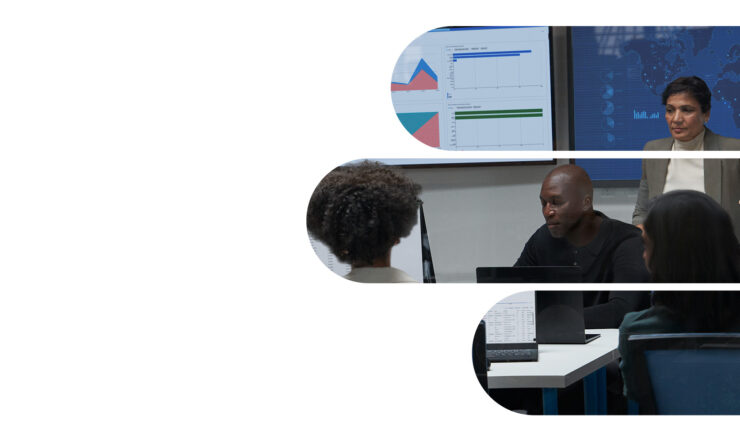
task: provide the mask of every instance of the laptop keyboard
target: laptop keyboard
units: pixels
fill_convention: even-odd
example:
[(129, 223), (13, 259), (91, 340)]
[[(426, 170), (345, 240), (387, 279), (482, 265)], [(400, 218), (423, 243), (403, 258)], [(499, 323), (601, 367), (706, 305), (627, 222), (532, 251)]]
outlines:
[(521, 361), (536, 361), (538, 358), (538, 349), (496, 349), (494, 350), (486, 350), (486, 355), (490, 363), (491, 362)]

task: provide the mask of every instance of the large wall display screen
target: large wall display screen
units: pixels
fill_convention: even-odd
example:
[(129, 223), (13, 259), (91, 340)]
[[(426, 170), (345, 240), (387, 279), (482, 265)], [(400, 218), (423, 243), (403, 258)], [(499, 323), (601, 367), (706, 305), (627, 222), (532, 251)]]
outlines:
[[(670, 137), (660, 96), (669, 83), (679, 77), (696, 75), (704, 80), (712, 92), (711, 115), (707, 128), (723, 136), (740, 138), (740, 29), (736, 27), (573, 27), (571, 31), (573, 127), (573, 145), (576, 150), (640, 150), (648, 140)], [(620, 169), (600, 166), (599, 160), (577, 160), (577, 164), (586, 167), (594, 180), (640, 179), (640, 159), (630, 162)]]
[(549, 31), (547, 27), (462, 27), (436, 29), (424, 34), (411, 43), (400, 56), (394, 70), (391, 83), (391, 95), (397, 117), (409, 133), (426, 145), (449, 150), (553, 150), (553, 136)]

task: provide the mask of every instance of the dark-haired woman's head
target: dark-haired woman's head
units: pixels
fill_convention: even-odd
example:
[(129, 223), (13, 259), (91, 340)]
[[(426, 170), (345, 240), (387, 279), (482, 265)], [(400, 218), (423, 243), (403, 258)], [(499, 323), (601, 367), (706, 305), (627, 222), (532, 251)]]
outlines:
[(711, 106), (711, 91), (705, 82), (700, 78), (696, 76), (688, 76), (678, 78), (668, 84), (662, 94), (662, 104), (666, 105), (668, 98), (673, 95), (681, 93), (687, 93), (699, 103), (700, 109), (703, 113), (709, 113)]
[(680, 141), (691, 141), (704, 130), (704, 124), (709, 120), (711, 105), (711, 91), (703, 80), (695, 76), (689, 77), (680, 77), (669, 84), (662, 94), (662, 103), (665, 107), (665, 118), (673, 138)]
[(387, 257), (391, 248), (402, 238), (408, 235), (417, 221), (418, 199), (421, 187), (396, 169), (375, 162), (365, 161), (361, 163), (339, 167), (331, 172), (319, 183), (310, 200), (307, 213), (307, 229), (319, 240), (326, 244), (339, 260), (357, 266), (373, 265), (377, 260)]
[(645, 252), (645, 260), (654, 282), (689, 283), (740, 282), (740, 245), (734, 233), (732, 222), (726, 211), (715, 201), (704, 193), (688, 190), (679, 190), (666, 193), (653, 201), (644, 224)]

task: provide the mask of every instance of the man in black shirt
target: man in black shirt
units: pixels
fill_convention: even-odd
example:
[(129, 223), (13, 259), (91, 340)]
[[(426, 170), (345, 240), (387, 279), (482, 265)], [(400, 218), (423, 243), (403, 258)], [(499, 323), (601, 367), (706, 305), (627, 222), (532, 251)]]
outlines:
[[(586, 283), (632, 283), (647, 282), (650, 278), (642, 256), (643, 248), (640, 230), (634, 226), (609, 218), (600, 212), (593, 210), (593, 186), (587, 173), (580, 167), (573, 165), (565, 165), (553, 169), (546, 177), (541, 187), (540, 198), (545, 224), (538, 229), (527, 242), (515, 266), (580, 266), (582, 273), (582, 281)], [(626, 312), (644, 309), (650, 305), (648, 292), (601, 291), (583, 293), (585, 325), (588, 329), (608, 328), (618, 328)], [(510, 409), (525, 409), (532, 413), (541, 413), (541, 395), (535, 389), (498, 389), (489, 391), (490, 396), (503, 406)], [(626, 402), (622, 393), (622, 385), (617, 364), (612, 362), (607, 368), (607, 399), (609, 412), (620, 414), (626, 412)], [(582, 382), (578, 382), (558, 392), (560, 414), (583, 414), (583, 391)]]
[[(586, 171), (576, 165), (564, 165), (554, 169), (546, 176), (541, 188), (540, 199), (546, 223), (535, 232), (527, 242), (515, 266), (579, 266), (582, 271), (582, 283), (632, 283), (647, 282), (650, 276), (642, 258), (643, 246), (640, 230), (634, 226), (612, 219), (593, 209), (593, 187)], [(586, 328), (618, 328), (626, 312), (647, 308), (650, 301), (646, 292), (601, 291), (584, 293), (584, 312)]]

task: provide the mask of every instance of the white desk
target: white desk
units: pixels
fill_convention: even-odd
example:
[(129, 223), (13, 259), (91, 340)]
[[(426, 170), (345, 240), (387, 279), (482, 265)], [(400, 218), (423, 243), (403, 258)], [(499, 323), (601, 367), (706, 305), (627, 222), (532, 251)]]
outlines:
[(587, 333), (598, 333), (602, 336), (587, 344), (564, 345), (560, 344), (543, 344), (538, 347), (539, 358), (538, 362), (511, 362), (490, 364), (488, 374), (488, 388), (543, 388), (544, 413), (557, 412), (557, 389), (566, 387), (583, 378), (587, 413), (606, 413), (606, 384), (604, 367), (610, 362), (619, 359), (618, 345), (619, 329), (599, 329), (597, 330), (587, 330)]

